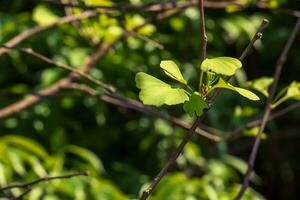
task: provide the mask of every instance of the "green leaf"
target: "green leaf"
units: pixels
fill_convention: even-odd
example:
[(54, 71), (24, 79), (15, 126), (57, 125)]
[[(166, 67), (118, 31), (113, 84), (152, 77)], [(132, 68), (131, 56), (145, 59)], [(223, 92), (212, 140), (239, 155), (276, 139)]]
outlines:
[(166, 74), (167, 75), (176, 80), (180, 82), (180, 83), (187, 84), (187, 82), (184, 78), (179, 69), (177, 65), (174, 61), (170, 60), (163, 60), (165, 61), (161, 61), (160, 66), (164, 71)]
[(242, 64), (238, 59), (230, 57), (217, 57), (215, 58), (210, 59), (206, 59), (202, 62), (201, 66), (201, 70), (205, 72), (215, 72), (213, 73), (229, 76), (231, 76), (235, 74), (236, 70), (242, 67)]
[(37, 22), (39, 25), (43, 26), (48, 25), (56, 21), (59, 17), (55, 14), (46, 6), (42, 5), (38, 5), (38, 6), (34, 8), (33, 13), (33, 20)]
[(258, 101), (259, 99), (259, 97), (250, 91), (242, 88), (232, 86), (231, 84), (226, 82), (221, 78), (220, 78), (217, 84), (212, 87), (209, 91), (210, 93), (213, 89), (217, 88), (221, 88), (228, 89), (238, 92), (241, 95), (249, 99), (254, 101)]
[(271, 77), (262, 77), (248, 82), (245, 84), (252, 88), (260, 92), (267, 97), (269, 96), (268, 91), (268, 89), (273, 82), (274, 79)]
[(141, 100), (145, 105), (149, 105), (160, 106), (164, 104), (171, 105), (179, 104), (184, 102), (189, 99), (186, 91), (182, 89), (178, 88), (173, 88), (168, 84), (152, 76), (142, 72), (140, 72), (136, 74), (135, 82), (136, 80), (136, 86), (141, 89), (140, 94), (139, 92), (139, 97)]
[(289, 87), (287, 91), (286, 97), (287, 96), (288, 98), (292, 98), (296, 100), (300, 100), (300, 83), (294, 82), (289, 86)]
[(206, 103), (203, 98), (198, 94), (200, 93), (194, 92), (190, 97), (188, 101), (185, 102), (183, 107), (185, 111), (186, 112), (192, 117), (195, 113), (196, 115), (197, 116), (201, 116), (203, 114), (203, 110), (208, 107)]
[[(243, 132), (242, 132), (245, 136), (256, 137), (256, 135), (257, 135), (259, 131), (259, 127), (257, 126), (255, 127), (243, 130)], [(266, 133), (262, 133), (261, 138), (262, 139), (267, 139), (267, 135)]]
[[(276, 107), (285, 101), (291, 99), (300, 100), (300, 83), (293, 81), (289, 86), (285, 88), (280, 92), (279, 93), (275, 99), (275, 103), (272, 104), (272, 108), (274, 108)], [(286, 91), (286, 93), (283, 97), (283, 95)]]

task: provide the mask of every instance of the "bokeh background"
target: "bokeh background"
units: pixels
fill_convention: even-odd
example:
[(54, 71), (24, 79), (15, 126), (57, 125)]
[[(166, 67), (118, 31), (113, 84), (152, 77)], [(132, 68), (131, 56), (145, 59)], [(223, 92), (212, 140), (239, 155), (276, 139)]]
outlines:
[[(143, 113), (109, 104), (80, 91), (64, 89), (57, 94), (45, 97), (40, 102), (14, 114), (0, 119), (0, 185), (4, 186), (14, 182), (25, 182), (49, 175), (62, 175), (77, 171), (90, 171), (90, 176), (37, 184), (25, 198), (32, 200), (38, 199), (117, 200), (137, 198), (140, 193), (159, 171), (183, 137), (186, 131), (165, 120)], [(150, 38), (162, 45), (163, 49), (138, 37), (129, 37), (116, 44), (111, 51), (98, 61), (89, 73), (99, 80), (114, 85), (118, 90), (118, 94), (138, 101), (138, 92), (134, 80), (135, 74), (140, 71), (146, 72), (171, 83), (159, 68), (160, 60), (171, 59), (179, 63), (185, 77), (196, 87), (196, 76), (199, 63), (200, 41), (199, 14), (196, 7), (190, 7), (169, 18), (151, 23), (138, 31), (139, 35)], [(249, 55), (243, 62), (243, 68), (232, 82), (237, 85), (262, 77), (272, 77), (276, 62), (297, 18), (285, 12), (284, 9), (300, 10), (300, 2), (296, 0), (236, 0), (247, 5), (245, 9), (230, 5), (220, 9), (205, 9), (208, 44), (208, 57), (225, 56), (238, 57), (249, 42), (264, 17), (271, 22), (264, 31), (263, 38), (255, 44)], [(195, 135), (178, 160), (176, 165), (158, 186), (151, 199), (160, 200), (233, 199), (240, 185), (248, 156), (254, 140), (255, 130), (243, 131), (240, 137), (227, 141), (216, 143)], [(255, 168), (256, 175), (251, 179), (251, 187), (243, 199), (300, 200), (300, 145), (300, 109), (295, 109), (287, 114), (269, 123), (265, 131), (266, 137), (261, 144)], [(96, 51), (99, 44), (106, 44), (112, 41), (125, 29), (129, 29), (142, 23), (156, 14), (147, 12), (116, 12), (112, 15), (101, 14), (97, 17), (76, 23), (61, 25), (34, 36), (17, 46), (28, 47), (58, 62), (67, 64), (75, 68), (79, 68), (87, 56)], [(24, 53), (14, 50), (0, 56), (0, 109), (21, 100), (27, 96), (51, 85), (69, 74), (64, 71)], [(10, 39), (24, 31), (36, 26), (44, 26), (67, 14), (66, 10), (61, 6), (37, 0), (0, 0), (0, 43), (4, 44)], [(261, 98), (260, 102), (252, 102), (229, 91), (224, 91), (218, 98), (204, 122), (209, 131), (222, 135), (231, 131), (262, 114), (266, 98), (258, 92)], [(298, 34), (289, 54), (280, 79), (277, 93), (294, 81), (299, 81), (300, 67), (300, 34)], [(166, 1), (148, 0), (112, 1), (107, 0), (82, 0), (77, 2), (92, 6), (100, 5), (105, 6), (128, 4), (162, 3)], [(180, 106), (163, 107), (160, 110), (189, 122), (193, 121)], [(102, 89), (82, 78), (76, 82), (88, 84), (102, 94)], [(290, 99), (275, 109), (280, 110), (298, 102)], [(18, 195), (23, 190), (13, 189), (11, 194)], [(82, 9), (74, 9), (68, 12), (81, 13)], [(262, 3), (264, 7), (259, 7), (257, 3)]]

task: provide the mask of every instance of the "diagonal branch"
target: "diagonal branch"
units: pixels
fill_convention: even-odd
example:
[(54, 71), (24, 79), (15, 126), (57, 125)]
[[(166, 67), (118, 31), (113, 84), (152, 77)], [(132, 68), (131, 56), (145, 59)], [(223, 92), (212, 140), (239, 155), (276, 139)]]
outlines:
[[(72, 72), (69, 76), (62, 79), (58, 81), (52, 85), (39, 91), (39, 95), (30, 96), (18, 102), (12, 104), (1, 109), (0, 110), (0, 118), (1, 118), (17, 113), (26, 108), (42, 100), (42, 96), (47, 96), (53, 94), (57, 92), (62, 88), (66, 87), (73, 82), (74, 79), (79, 77), (76, 73)], [(100, 58), (101, 58), (111, 49), (119, 42), (127, 36), (125, 30), (120, 36), (110, 43), (106, 43), (99, 47), (97, 51), (86, 58), (84, 62), (77, 72), (85, 73), (91, 69)], [(175, 12), (162, 13), (148, 20), (142, 24), (137, 26), (132, 29), (132, 31), (136, 31), (140, 29), (146, 25), (154, 21), (162, 20), (178, 13), (180, 11), (173, 11)], [(28, 38), (27, 36), (22, 38), (21, 36), (22, 40), (17, 40), (20, 42)], [(5, 45), (11, 48), (11, 45)], [(18, 44), (17, 42), (13, 44)], [(6, 48), (1, 48), (4, 49)]]
[(20, 200), (32, 190), (32, 186), (33, 186), (39, 183), (44, 182), (55, 180), (64, 179), (69, 179), (73, 177), (82, 176), (87, 176), (90, 174), (87, 172), (76, 172), (78, 173), (68, 174), (69, 175), (55, 176), (45, 177), (37, 179), (28, 183), (20, 184), (14, 184), (6, 186), (7, 187), (0, 188), (0, 192), (5, 192), (3, 191), (10, 190), (16, 188), (21, 188), (26, 189), (25, 192), (21, 193), (19, 196), (15, 197), (9, 197), (10, 200)]
[(113, 86), (102, 82), (96, 79), (90, 75), (83, 72), (77, 70), (70, 66), (60, 63), (56, 62), (53, 60), (37, 52), (30, 48), (25, 48), (9, 47), (4, 45), (0, 45), (0, 47), (4, 47), (4, 48), (17, 50), (24, 53), (31, 55), (45, 62), (55, 66), (69, 72), (71, 72), (88, 80), (103, 88), (109, 92), (113, 93), (116, 92), (116, 88)]
[(254, 144), (248, 161), (248, 166), (247, 171), (244, 177), (243, 183), (238, 194), (237, 195), (235, 199), (240, 200), (244, 194), (249, 185), (249, 178), (251, 175), (255, 162), (258, 150), (260, 144), (261, 136), (264, 130), (270, 115), (272, 102), (281, 73), (282, 69), (287, 57), (287, 55), (292, 45), (295, 38), (300, 27), (300, 18), (298, 18), (293, 30), (280, 56), (276, 64), (276, 67), (274, 75), (274, 81), (270, 89), (269, 96), (266, 103), (262, 120), (258, 133), (256, 136)]
[[(38, 26), (27, 30), (23, 32), (11, 39), (7, 42), (6, 41), (5, 46), (9, 47), (13, 47), (28, 39), (33, 36), (34, 36), (39, 33), (43, 32), (60, 25), (89, 18), (94, 17), (95, 17), (101, 13), (94, 11), (86, 11), (80, 14), (67, 16), (63, 17), (52, 23), (48, 25), (44, 26)], [(7, 48), (1, 47), (0, 48), (0, 55), (9, 51)]]
[[(68, 87), (65, 88), (69, 88), (83, 91), (89, 94), (89, 95), (96, 96), (101, 100), (108, 103), (121, 107), (134, 110), (164, 119), (176, 125), (185, 129), (189, 130), (192, 125), (191, 124), (180, 119), (175, 117), (173, 117), (164, 112), (158, 110), (152, 107), (146, 106), (140, 102), (135, 100), (129, 99), (126, 98), (121, 96), (117, 96), (116, 94), (100, 94), (94, 89), (84, 84), (71, 83)], [(214, 142), (218, 142), (221, 141), (221, 137), (218, 136), (210, 133), (202, 129), (198, 128), (196, 128), (195, 133), (210, 140)]]
[[(146, 200), (152, 192), (156, 187), (160, 181), (168, 172), (175, 163), (177, 159), (183, 150), (185, 146), (189, 141), (192, 137), (194, 132), (198, 126), (202, 121), (205, 115), (205, 113), (209, 110), (205, 110), (202, 116), (197, 118), (183, 139), (180, 144), (164, 166), (153, 180), (150, 185), (147, 189), (143, 191), (142, 195), (139, 200)], [(202, 63), (206, 56), (207, 37), (206, 34), (205, 26), (204, 11), (203, 0), (199, 0), (198, 2), (200, 14), (201, 32), (201, 37), (202, 41), (201, 45), (200, 62), (201, 63)]]

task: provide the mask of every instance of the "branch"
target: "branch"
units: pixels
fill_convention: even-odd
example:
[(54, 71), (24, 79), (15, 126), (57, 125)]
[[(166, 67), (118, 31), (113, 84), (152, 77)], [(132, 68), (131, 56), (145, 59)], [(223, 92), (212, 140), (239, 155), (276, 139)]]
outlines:
[(291, 47), (299, 29), (300, 25), (300, 18), (298, 18), (293, 30), (280, 56), (276, 64), (276, 67), (274, 75), (274, 81), (270, 89), (269, 96), (266, 103), (262, 120), (258, 133), (256, 136), (254, 144), (248, 161), (248, 166), (247, 171), (244, 177), (243, 183), (241, 187), (239, 192), (235, 198), (235, 200), (240, 200), (244, 194), (249, 185), (249, 178), (251, 175), (255, 162), (258, 150), (260, 144), (261, 136), (264, 130), (271, 112), (271, 106), (272, 102), (281, 73), (282, 69), (287, 57), (287, 55)]
[[(18, 102), (12, 104), (4, 108), (0, 109), (0, 118), (1, 118), (17, 113), (26, 108), (40, 101), (43, 96), (51, 95), (57, 92), (62, 88), (66, 87), (71, 84), (74, 79), (79, 76), (72, 72), (68, 77), (62, 79), (50, 86), (46, 88), (39, 91), (39, 95), (30, 96)], [(90, 70), (91, 67), (101, 58), (117, 43), (127, 36), (125, 30), (120, 36), (110, 43), (106, 43), (99, 47), (97, 51), (86, 58), (82, 66), (77, 71), (84, 73)], [(155, 20), (162, 20), (176, 14), (180, 11), (176, 11), (174, 12), (162, 13), (148, 20), (142, 24), (132, 29), (132, 31), (136, 31)], [(29, 37), (21, 37), (26, 39)], [(11, 46), (6, 44), (6, 46), (12, 47)]]
[[(59, 25), (64, 24), (89, 18), (94, 17), (95, 17), (101, 13), (94, 11), (86, 11), (80, 14), (67, 16), (63, 17), (52, 23), (48, 25), (44, 26), (38, 26), (27, 30), (23, 32), (11, 39), (7, 42), (6, 41), (5, 46), (9, 47), (13, 47), (17, 45), (35, 35), (42, 32), (46, 31)], [(8, 49), (3, 47), (1, 48), (0, 46), (0, 55), (1, 55), (8, 52)]]
[[(121, 107), (134, 110), (164, 119), (176, 125), (185, 129), (189, 130), (192, 125), (178, 118), (174, 117), (171, 116), (164, 112), (158, 110), (152, 107), (146, 106), (140, 102), (138, 101), (119, 96), (115, 94), (100, 94), (94, 89), (84, 84), (71, 83), (68, 87), (65, 88), (69, 88), (83, 91), (90, 95), (98, 97), (101, 100), (108, 103)], [(195, 133), (208, 139), (214, 142), (218, 142), (222, 139), (218, 136), (210, 133), (206, 131), (199, 128), (196, 128)]]
[[(257, 126), (258, 126), (262, 123), (262, 119), (258, 119), (256, 120), (250, 121), (246, 123), (246, 124), (242, 126), (237, 128), (223, 136), (221, 140), (223, 141), (235, 138), (244, 130), (250, 128)], [(270, 117), (269, 117), (267, 122), (269, 122), (278, 118), (294, 110), (299, 107), (300, 107), (300, 102), (296, 103), (295, 103), (281, 110), (276, 112), (273, 114), (271, 113)]]
[(22, 184), (14, 184), (6, 186), (7, 187), (0, 188), (0, 192), (4, 192), (6, 190), (10, 190), (16, 188), (21, 188), (26, 189), (26, 191), (17, 197), (9, 198), (12, 200), (19, 200), (21, 199), (27, 194), (31, 191), (33, 185), (35, 185), (41, 182), (45, 182), (53, 180), (63, 179), (67, 179), (78, 176), (87, 176), (90, 174), (87, 172), (76, 172), (78, 173), (69, 174), (69, 175), (46, 177), (40, 178), (28, 183)]
[(263, 19), (263, 20), (260, 25), (255, 34), (252, 38), (250, 42), (246, 48), (244, 50), (239, 58), (240, 61), (244, 60), (244, 59), (248, 54), (254, 45), (256, 41), (262, 38), (263, 36), (262, 31), (268, 26), (269, 22), (267, 19)]
[(36, 52), (30, 48), (25, 48), (9, 47), (4, 45), (0, 45), (0, 47), (3, 47), (8, 49), (12, 49), (28, 54), (33, 56), (45, 62), (67, 71), (71, 72), (80, 76), (88, 80), (105, 89), (109, 92), (114, 93), (116, 92), (116, 88), (114, 86), (107, 84), (104, 83), (96, 79), (90, 75), (83, 72), (77, 70), (70, 66), (60, 63), (58, 63), (51, 59), (37, 52)]
[[(146, 200), (158, 184), (160, 181), (168, 172), (175, 163), (177, 159), (183, 150), (185, 146), (189, 141), (192, 137), (194, 132), (198, 126), (202, 121), (205, 115), (208, 110), (205, 110), (205, 111), (201, 117), (197, 117), (197, 118), (183, 139), (180, 144), (164, 166), (158, 174), (153, 180), (150, 185), (147, 189), (143, 191), (142, 195), (139, 200)], [(203, 0), (199, 0), (198, 2), (199, 6), (201, 25), (201, 36), (202, 40), (200, 58), (200, 64), (205, 59), (206, 53), (206, 48), (207, 40), (205, 28), (204, 10), (203, 5)]]
[[(80, 8), (85, 10), (89, 10), (110, 11), (131, 12), (160, 12), (173, 9), (185, 9), (189, 7), (193, 7), (198, 6), (198, 4), (197, 0), (192, 0), (185, 2), (179, 2), (171, 1), (163, 3), (155, 3), (142, 5), (122, 4), (124, 5), (102, 6), (91, 6), (79, 3), (64, 3), (54, 0), (43, 0), (43, 2), (54, 4), (59, 6), (75, 8)], [(219, 9), (223, 9), (228, 6), (230, 5), (234, 5), (242, 7), (245, 7), (247, 4), (236, 1), (231, 2), (223, 1), (213, 2), (215, 1), (204, 1), (204, 7), (206, 8)]]

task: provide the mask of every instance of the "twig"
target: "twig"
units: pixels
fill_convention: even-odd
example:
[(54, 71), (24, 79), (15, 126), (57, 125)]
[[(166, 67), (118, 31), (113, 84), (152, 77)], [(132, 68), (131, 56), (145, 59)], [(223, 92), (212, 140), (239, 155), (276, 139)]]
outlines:
[[(96, 96), (101, 100), (108, 103), (121, 107), (130, 109), (155, 116), (165, 120), (169, 121), (174, 124), (185, 129), (189, 130), (192, 125), (192, 124), (186, 122), (178, 118), (174, 117), (171, 116), (166, 113), (145, 105), (138, 101), (119, 96), (115, 94), (106, 94), (104, 93), (100, 94), (94, 89), (84, 84), (73, 83), (69, 85), (65, 88), (69, 88), (83, 91), (89, 94), (89, 95)], [(218, 136), (210, 133), (206, 131), (199, 128), (196, 128), (195, 133), (210, 140), (214, 142), (218, 142), (222, 139)]]
[[(205, 115), (205, 113), (209, 110), (205, 110), (205, 111), (201, 117), (197, 117), (191, 128), (190, 128), (178, 147), (158, 174), (153, 180), (150, 185), (147, 189), (143, 191), (142, 195), (139, 200), (146, 200), (158, 184), (160, 181), (168, 172), (175, 163), (178, 157), (181, 153), (183, 150), (185, 146), (189, 141), (193, 135), (194, 132), (198, 126), (202, 121)], [(205, 28), (204, 10), (203, 5), (203, 0), (199, 0), (198, 3), (199, 3), (199, 7), (201, 24), (201, 36), (202, 40), (200, 58), (200, 64), (205, 59), (206, 53), (206, 46), (207, 40)]]
[(30, 191), (31, 193), (32, 189), (29, 185), (27, 188), (27, 190), (26, 190), (18, 196), (16, 197), (12, 197), (8, 199), (10, 200), (22, 200), (24, 196), (25, 197)]
[(248, 54), (254, 45), (257, 40), (261, 39), (263, 35), (262, 32), (267, 26), (268, 26), (269, 22), (267, 19), (263, 19), (263, 20), (260, 25), (255, 34), (248, 45), (244, 50), (239, 58), (240, 61), (244, 60), (244, 59)]
[(56, 62), (53, 60), (37, 52), (30, 48), (25, 48), (9, 47), (4, 45), (0, 45), (0, 47), (3, 47), (8, 49), (12, 49), (28, 54), (33, 56), (45, 62), (67, 71), (71, 72), (80, 76), (88, 80), (105, 89), (109, 92), (114, 93), (116, 92), (116, 88), (113, 86), (102, 82), (96, 79), (90, 75), (83, 72), (79, 71), (75, 69), (70, 66), (60, 63)]
[[(67, 86), (78, 76), (72, 72), (69, 76), (58, 81), (52, 85), (46, 88), (39, 91), (40, 96), (36, 95), (34, 96), (30, 96), (18, 102), (12, 104), (1, 109), (0, 110), (0, 118), (1, 118), (17, 113), (26, 108), (38, 102), (43, 98), (41, 97), (58, 92), (62, 88)], [(89, 71), (92, 66), (101, 58), (117, 43), (127, 36), (124, 31), (120, 36), (110, 43), (106, 43), (99, 47), (97, 51), (86, 58), (83, 64), (78, 71), (85, 73), (85, 72)], [(174, 12), (162, 13), (148, 20), (142, 24), (132, 29), (134, 31), (136, 31), (155, 20), (162, 20), (173, 15), (178, 13), (180, 11)], [(20, 41), (28, 39), (27, 35), (26, 37), (22, 36)], [(5, 44), (8, 46), (12, 46)], [(20, 34), (23, 35), (25, 34)]]
[(22, 188), (27, 190), (19, 195), (20, 196), (14, 197), (9, 197), (10, 200), (20, 200), (32, 190), (32, 186), (33, 186), (41, 182), (45, 182), (54, 180), (63, 179), (67, 179), (78, 176), (87, 176), (90, 174), (87, 172), (79, 172), (75, 173), (61, 176), (53, 176), (40, 178), (28, 183), (22, 184), (14, 184), (6, 186), (7, 187), (0, 188), (0, 192), (5, 192), (3, 191), (10, 190), (16, 188)]
[(249, 185), (249, 178), (251, 175), (255, 162), (257, 154), (261, 139), (261, 136), (264, 130), (271, 112), (271, 106), (274, 94), (275, 93), (278, 82), (282, 69), (282, 67), (286, 60), (287, 56), (288, 53), (291, 47), (299, 29), (300, 25), (300, 18), (298, 18), (293, 30), (280, 56), (276, 64), (276, 67), (274, 75), (274, 80), (270, 89), (269, 96), (266, 103), (262, 120), (258, 133), (256, 136), (255, 140), (248, 162), (248, 166), (247, 171), (244, 177), (243, 183), (241, 187), (239, 192), (235, 198), (235, 200), (240, 200), (244, 194)]
[(152, 45), (152, 46), (157, 48), (161, 50), (164, 50), (164, 46), (158, 42), (150, 38), (145, 36), (133, 31), (127, 30), (125, 30), (126, 32), (129, 36), (133, 36), (142, 40)]
[[(98, 13), (100, 12), (92, 11), (86, 11), (80, 14), (67, 16), (60, 18), (56, 21), (48, 25), (44, 26), (38, 26), (27, 30), (23, 32), (11, 39), (7, 42), (6, 41), (5, 46), (9, 47), (13, 47), (17, 45), (35, 35), (42, 32), (46, 31), (59, 25), (77, 21), (88, 18), (95, 17), (100, 14)], [(2, 47), (2, 49), (0, 46), (0, 55), (9, 51), (7, 48)]]
[[(100, 11), (111, 11), (132, 12), (160, 12), (172, 9), (185, 9), (185, 8), (197, 6), (198, 4), (197, 0), (192, 0), (185, 2), (181, 2), (171, 1), (163, 3), (155, 3), (142, 5), (122, 4), (124, 5), (102, 6), (91, 6), (78, 3), (62, 3), (58, 1), (52, 0), (43, 0), (43, 2), (45, 2), (65, 7), (71, 7), (80, 8), (86, 10), (94, 10), (96, 9)], [(236, 1), (232, 2), (222, 1), (215, 2), (213, 1), (205, 1), (204, 3), (204, 7), (206, 8), (219, 9), (223, 9), (228, 6), (230, 5), (234, 5), (242, 7), (245, 7), (247, 4)]]
[[(259, 126), (262, 122), (261, 118), (256, 120), (250, 121), (246, 123), (246, 124), (242, 126), (237, 128), (223, 136), (221, 140), (223, 141), (236, 138), (243, 130), (257, 126)], [(297, 102), (281, 110), (276, 112), (273, 114), (271, 113), (270, 117), (269, 117), (267, 122), (269, 122), (278, 118), (294, 110), (299, 107), (300, 107), (300, 102)]]
[(193, 133), (194, 131), (201, 122), (204, 116), (204, 114), (203, 113), (202, 117), (198, 117), (191, 127), (182, 141), (175, 151), (171, 156), (167, 162), (156, 177), (155, 177), (151, 183), (151, 184), (147, 189), (143, 191), (142, 195), (140, 198), (140, 200), (146, 200), (152, 192), (163, 177), (167, 174), (170, 169), (174, 164), (181, 153), (185, 146), (189, 141), (193, 135)]
[[(263, 19), (263, 20), (258, 28), (256, 32), (247, 46), (243, 51), (240, 57), (239, 58), (240, 62), (241, 60), (242, 62), (249, 53), (252, 48), (257, 41), (263, 37), (262, 31), (268, 26), (269, 22), (267, 19)], [(213, 102), (220, 93), (221, 91), (221, 89), (217, 88), (216, 90), (210, 98), (210, 101)], [(226, 78), (226, 81), (229, 81), (232, 77), (233, 76)]]

